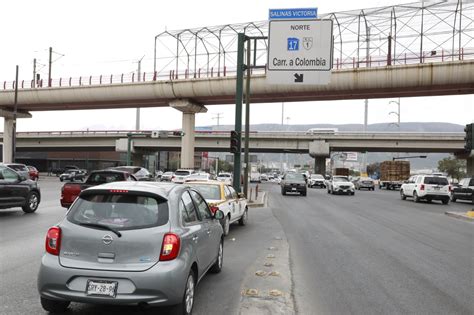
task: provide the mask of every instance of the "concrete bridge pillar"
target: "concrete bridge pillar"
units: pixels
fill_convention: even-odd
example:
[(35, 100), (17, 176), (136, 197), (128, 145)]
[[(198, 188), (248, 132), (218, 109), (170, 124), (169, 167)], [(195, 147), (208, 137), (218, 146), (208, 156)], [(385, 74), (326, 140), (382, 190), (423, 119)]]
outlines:
[(193, 102), (187, 99), (181, 99), (170, 102), (170, 106), (182, 112), (183, 113), (182, 122), (182, 131), (185, 133), (182, 137), (181, 146), (181, 160), (180, 167), (188, 169), (194, 169), (194, 159), (195, 137), (195, 113), (203, 113), (207, 112), (207, 108), (199, 104)]
[[(13, 112), (0, 109), (0, 117), (4, 117), (4, 121), (3, 144), (3, 163), (13, 163), (13, 148), (13, 143), (14, 123), (15, 121), (13, 116)], [(27, 112), (17, 112), (17, 118), (32, 118), (31, 114)]]
[(324, 176), (326, 172), (326, 157), (317, 156), (319, 157), (315, 157), (314, 173), (316, 174), (320, 174)]

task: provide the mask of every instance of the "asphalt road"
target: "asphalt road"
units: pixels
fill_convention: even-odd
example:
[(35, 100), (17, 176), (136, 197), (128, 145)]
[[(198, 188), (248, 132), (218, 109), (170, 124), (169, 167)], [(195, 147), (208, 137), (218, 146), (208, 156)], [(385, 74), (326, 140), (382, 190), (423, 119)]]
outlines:
[(466, 211), (473, 207), (468, 202), (445, 205), (435, 202), (431, 204), (400, 200), (398, 191), (357, 191), (355, 196), (328, 195), (325, 189), (308, 189), (308, 197), (292, 196), (281, 196), (278, 185), (265, 185), (270, 192), (269, 205), (282, 225), (290, 246), (290, 257), (297, 314), (474, 314), (474, 287), (473, 276), (474, 250), (474, 224), (444, 215), (444, 211)]
[[(20, 208), (9, 210), (0, 210), (0, 314), (16, 314), (20, 315), (31, 314), (46, 314), (41, 307), (36, 286), (36, 280), (42, 254), (44, 250), (44, 240), (47, 229), (62, 219), (65, 213), (65, 209), (60, 207), (59, 202), (60, 188), (62, 184), (56, 177), (40, 181), (42, 200), (39, 208), (34, 214), (24, 214)], [(194, 314), (238, 314), (241, 295), (241, 283), (249, 271), (250, 267), (261, 253), (270, 245), (276, 234), (281, 233), (281, 227), (271, 213), (270, 209), (250, 209), (248, 226), (242, 227), (237, 224), (232, 225), (230, 235), (225, 239), (224, 252), (224, 264), (222, 272), (218, 275), (210, 274), (203, 278), (198, 288), (195, 301)], [(71, 303), (69, 314), (167, 314), (168, 310), (160, 308), (151, 308), (147, 310), (143, 310), (137, 307), (117, 307), (90, 305), (75, 303)]]

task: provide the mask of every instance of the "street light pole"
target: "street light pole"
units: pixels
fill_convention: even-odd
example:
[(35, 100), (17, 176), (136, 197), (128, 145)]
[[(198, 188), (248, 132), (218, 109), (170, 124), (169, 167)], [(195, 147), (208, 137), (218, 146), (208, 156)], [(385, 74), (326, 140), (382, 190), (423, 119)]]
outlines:
[[(140, 109), (141, 108), (137, 107), (136, 112), (136, 129), (137, 131), (140, 130)], [(141, 59), (138, 60), (138, 67), (137, 71), (138, 75), (138, 82), (142, 81), (141, 80), (141, 62), (145, 56), (144, 54)]]

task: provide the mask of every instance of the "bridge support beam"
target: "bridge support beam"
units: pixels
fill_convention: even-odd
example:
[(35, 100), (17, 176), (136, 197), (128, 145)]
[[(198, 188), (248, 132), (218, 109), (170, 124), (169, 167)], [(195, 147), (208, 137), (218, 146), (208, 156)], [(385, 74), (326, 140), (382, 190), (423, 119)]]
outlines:
[(194, 160), (195, 138), (195, 113), (203, 113), (207, 112), (207, 108), (199, 104), (193, 102), (187, 99), (181, 99), (170, 102), (170, 106), (182, 112), (183, 113), (182, 122), (182, 130), (185, 134), (182, 136), (181, 147), (181, 160), (180, 167), (188, 169), (194, 169)]
[[(0, 109), (0, 117), (4, 117), (4, 121), (3, 144), (3, 163), (13, 163), (14, 154), (13, 149), (13, 141), (14, 125), (15, 121), (14, 117), (13, 112)], [(17, 112), (17, 118), (32, 118), (31, 114), (26, 112)]]

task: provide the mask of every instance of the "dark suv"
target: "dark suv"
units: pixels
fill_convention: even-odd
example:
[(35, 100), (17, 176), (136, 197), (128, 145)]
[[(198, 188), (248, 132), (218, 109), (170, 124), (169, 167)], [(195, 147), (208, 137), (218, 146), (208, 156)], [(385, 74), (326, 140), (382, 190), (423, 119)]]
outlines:
[(18, 174), (17, 172), (4, 165), (0, 165), (0, 209), (3, 209), (15, 207), (21, 207), (25, 213), (31, 213), (37, 210), (40, 200), (40, 190), (37, 182), (27, 179), (26, 176)]

